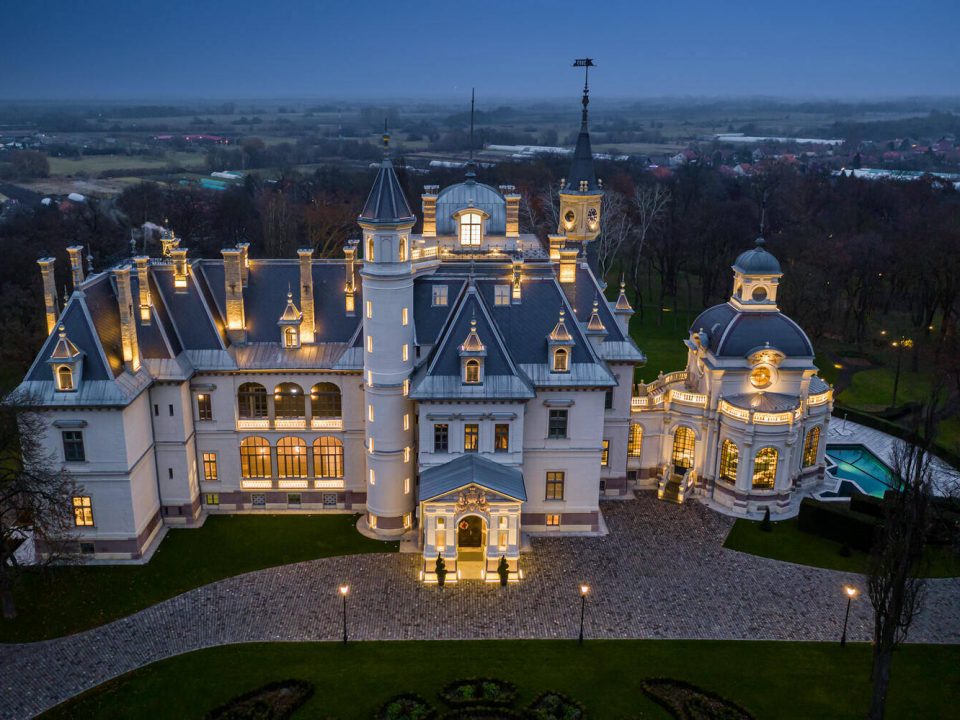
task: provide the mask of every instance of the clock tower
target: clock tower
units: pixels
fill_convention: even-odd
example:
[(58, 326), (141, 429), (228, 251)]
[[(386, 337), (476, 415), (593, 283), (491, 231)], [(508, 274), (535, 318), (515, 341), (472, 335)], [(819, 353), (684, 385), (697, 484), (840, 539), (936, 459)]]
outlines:
[(558, 233), (564, 235), (568, 241), (587, 242), (596, 239), (600, 232), (600, 216), (602, 191), (595, 174), (588, 124), (588, 110), (589, 98), (588, 77), (589, 67), (595, 66), (591, 58), (575, 60), (574, 67), (585, 67), (585, 81), (582, 102), (582, 120), (570, 171), (560, 190), (560, 211)]

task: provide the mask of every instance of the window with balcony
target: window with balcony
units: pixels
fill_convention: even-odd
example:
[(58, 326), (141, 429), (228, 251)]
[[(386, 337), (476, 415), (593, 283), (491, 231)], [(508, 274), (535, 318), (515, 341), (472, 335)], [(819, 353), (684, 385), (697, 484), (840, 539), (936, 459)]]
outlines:
[(676, 472), (681, 473), (693, 467), (695, 451), (695, 436), (693, 432), (690, 428), (683, 426), (679, 426), (675, 431), (671, 456), (672, 463)]
[(301, 419), (305, 418), (305, 399), (303, 391), (301, 387), (295, 383), (282, 383), (276, 387), (274, 395), (275, 415), (278, 420), (283, 419)]
[(483, 223), (481, 213), (471, 212), (467, 212), (460, 215), (459, 222), (459, 237), (461, 246), (470, 247), (479, 247), (481, 244)]
[(311, 389), (310, 397), (311, 401), (311, 415), (314, 420), (342, 418), (342, 402), (340, 389), (334, 384), (325, 382), (314, 385)]
[(268, 402), (266, 389), (263, 385), (254, 382), (242, 383), (238, 390), (238, 414), (240, 419), (266, 419), (268, 416)]
[(306, 442), (300, 437), (284, 437), (277, 442), (277, 452), (278, 474), (280, 478), (304, 478), (308, 476), (307, 465)]

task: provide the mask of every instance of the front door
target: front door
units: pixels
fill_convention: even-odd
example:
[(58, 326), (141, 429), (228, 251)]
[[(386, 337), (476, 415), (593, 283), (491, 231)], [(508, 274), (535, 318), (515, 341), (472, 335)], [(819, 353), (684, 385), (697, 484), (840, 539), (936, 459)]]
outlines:
[(458, 526), (458, 545), (461, 549), (477, 551), (481, 549), (483, 544), (483, 522), (480, 517), (471, 515), (461, 519)]
[(461, 518), (457, 527), (458, 574), (461, 579), (483, 579), (485, 560), (485, 524), (481, 517), (472, 515)]

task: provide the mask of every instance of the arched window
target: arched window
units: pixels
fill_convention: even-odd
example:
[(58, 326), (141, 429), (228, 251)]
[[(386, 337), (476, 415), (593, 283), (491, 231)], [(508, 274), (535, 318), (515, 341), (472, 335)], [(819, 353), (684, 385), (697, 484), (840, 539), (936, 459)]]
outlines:
[(470, 384), (476, 384), (480, 383), (480, 362), (476, 359), (468, 359), (465, 364), (465, 383)]
[(335, 384), (325, 382), (314, 385), (311, 391), (311, 416), (314, 418), (338, 418), (342, 417), (341, 396), (340, 390)]
[(269, 442), (263, 437), (245, 437), (241, 442), (240, 448), (241, 460), (241, 473), (243, 478), (266, 478), (272, 476)]
[(407, 245), (405, 237), (401, 237), (399, 241), (398, 250), (398, 258), (400, 262), (405, 262), (407, 258)]
[(298, 332), (295, 327), (289, 326), (283, 329), (284, 347), (287, 348), (295, 348), (299, 347)]
[(303, 478), (308, 476), (307, 465), (306, 442), (298, 437), (285, 437), (278, 440), (277, 447), (278, 474), (280, 478)]
[(319, 437), (313, 442), (314, 464), (314, 473), (317, 478), (343, 478), (344, 452), (342, 443), (339, 439), (332, 437)]
[(462, 246), (478, 247), (481, 243), (482, 227), (482, 217), (479, 213), (467, 212), (460, 215), (460, 242)]
[(671, 459), (675, 472), (681, 473), (685, 470), (693, 467), (694, 462), (695, 444), (696, 440), (693, 432), (689, 427), (681, 426), (676, 429), (674, 437)]
[(721, 479), (727, 480), (732, 483), (736, 482), (739, 455), (739, 451), (737, 445), (729, 439), (725, 439), (721, 446), (721, 453), (719, 474)]
[(73, 371), (71, 367), (67, 365), (59, 365), (56, 370), (57, 376), (57, 386), (59, 390), (64, 391), (74, 390)]
[(820, 426), (814, 426), (807, 432), (804, 443), (803, 454), (803, 467), (809, 467), (816, 464), (819, 446), (820, 434)]
[(753, 488), (768, 489), (773, 489), (775, 484), (776, 474), (778, 459), (778, 451), (774, 448), (770, 447), (766, 447), (759, 450), (755, 456), (754, 465), (754, 470), (752, 484)]
[(268, 417), (267, 394), (265, 387), (258, 383), (249, 382), (241, 384), (238, 390), (238, 401), (239, 417), (243, 419), (249, 419), (264, 418)]
[(568, 350), (564, 348), (557, 348), (554, 353), (553, 372), (567, 372), (569, 367), (568, 359), (569, 355)]
[(275, 416), (278, 418), (305, 418), (305, 398), (301, 387), (294, 383), (282, 383), (275, 388), (274, 403), (275, 401)]
[(367, 241), (367, 245), (366, 260), (371, 262), (374, 261), (374, 240), (371, 236)]
[(628, 457), (641, 457), (642, 450), (643, 426), (637, 423), (633, 423), (630, 427), (628, 442)]

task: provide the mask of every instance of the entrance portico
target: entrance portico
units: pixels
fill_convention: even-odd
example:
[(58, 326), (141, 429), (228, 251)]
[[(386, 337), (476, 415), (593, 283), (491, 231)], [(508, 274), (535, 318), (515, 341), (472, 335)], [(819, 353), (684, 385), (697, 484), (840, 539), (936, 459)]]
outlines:
[(499, 582), (498, 566), (504, 557), (509, 571), (509, 581), (516, 582), (521, 576), (519, 566), (521, 505), (526, 499), (522, 473), (518, 470), (470, 453), (439, 466), (426, 469), (421, 474), (419, 490), (422, 561), (421, 579), (429, 583), (436, 582), (437, 557), (443, 557), (447, 572), (446, 582), (471, 579)]

